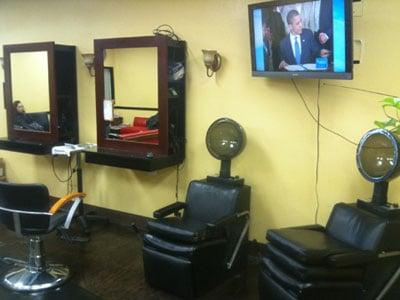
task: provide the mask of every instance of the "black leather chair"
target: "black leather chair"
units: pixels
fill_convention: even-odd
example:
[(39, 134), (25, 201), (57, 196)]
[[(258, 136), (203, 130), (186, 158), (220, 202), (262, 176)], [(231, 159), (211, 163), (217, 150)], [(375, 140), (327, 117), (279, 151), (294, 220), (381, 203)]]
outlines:
[(389, 290), (400, 289), (396, 280), (400, 273), (400, 215), (397, 208), (390, 213), (381, 214), (372, 210), (367, 210), (354, 204), (339, 203), (335, 205), (325, 228), (319, 225), (267, 230), (267, 243), (262, 259), (259, 281), (260, 299), (316, 299), (320, 300), (331, 299), (389, 299), (383, 297)]
[[(246, 251), (248, 235), (250, 195), (250, 187), (245, 185), (232, 185), (204, 180), (190, 182), (185, 203), (177, 202), (153, 213), (156, 219), (148, 222), (149, 233), (144, 236), (143, 254), (145, 277), (149, 284), (185, 298), (197, 297), (205, 293), (229, 277), (239, 274), (246, 269)], [(182, 217), (177, 216), (180, 209), (184, 209)], [(174, 213), (173, 217), (165, 217)]]
[[(16, 232), (19, 236), (25, 236), (29, 238), (29, 253), (27, 262), (20, 261), (9, 258), (3, 258), (3, 261), (12, 263), (14, 266), (2, 276), (2, 284), (11, 289), (19, 291), (36, 291), (58, 286), (66, 281), (69, 275), (69, 271), (67, 267), (56, 264), (50, 264), (46, 263), (44, 258), (42, 241), (40, 236), (51, 232), (58, 227), (68, 228), (84, 193), (72, 193), (60, 199), (51, 206), (48, 190), (46, 186), (39, 184), (19, 184), (0, 182), (0, 221), (9, 229)], [(64, 213), (58, 210), (69, 201), (73, 201), (68, 211)]]

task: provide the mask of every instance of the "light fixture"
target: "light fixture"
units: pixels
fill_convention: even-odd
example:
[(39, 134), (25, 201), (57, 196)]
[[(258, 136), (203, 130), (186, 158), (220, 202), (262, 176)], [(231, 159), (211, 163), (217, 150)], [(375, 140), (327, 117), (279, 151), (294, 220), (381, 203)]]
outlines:
[(203, 55), (203, 60), (205, 65), (207, 69), (207, 75), (208, 77), (212, 77), (214, 73), (220, 69), (221, 65), (221, 57), (219, 53), (215, 50), (206, 50), (202, 49)]
[(392, 210), (395, 205), (387, 203), (388, 181), (395, 178), (399, 175), (399, 149), (400, 147), (398, 139), (392, 132), (384, 129), (374, 129), (367, 132), (361, 139), (358, 145), (356, 157), (358, 169), (365, 179), (374, 183), (374, 189), (371, 203), (360, 200), (358, 200), (358, 205), (364, 208), (386, 212)]
[(85, 64), (89, 71), (89, 74), (93, 77), (95, 76), (94, 71), (94, 54), (88, 53), (84, 54), (82, 54), (83, 59)]
[(211, 155), (217, 159), (221, 160), (221, 164), (219, 177), (214, 177), (208, 176), (208, 180), (227, 182), (233, 183), (238, 185), (243, 184), (243, 180), (238, 177), (231, 177), (231, 159), (241, 153), (245, 146), (246, 142), (246, 136), (244, 130), (238, 123), (231, 119), (227, 118), (220, 118), (211, 124), (207, 132), (206, 141), (207, 148)]

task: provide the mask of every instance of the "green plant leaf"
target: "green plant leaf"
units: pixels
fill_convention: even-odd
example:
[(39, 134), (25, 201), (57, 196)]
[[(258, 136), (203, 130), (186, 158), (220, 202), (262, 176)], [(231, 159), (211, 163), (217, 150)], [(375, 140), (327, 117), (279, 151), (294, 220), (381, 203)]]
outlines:
[(373, 123), (379, 128), (385, 128), (386, 126), (386, 122), (376, 121)]
[(391, 117), (388, 121), (384, 122), (379, 121), (375, 121), (374, 124), (380, 128), (392, 127), (396, 127), (396, 125), (398, 121), (396, 119), (392, 118)]
[(390, 97), (388, 97), (380, 101), (382, 102), (389, 105), (394, 105), (395, 103), (395, 102), (394, 98)]
[[(390, 130), (396, 134), (400, 134), (400, 120), (398, 116), (400, 115), (400, 98), (390, 97), (386, 97), (385, 99), (381, 100), (384, 113), (387, 118), (387, 121), (375, 121), (374, 124), (379, 128), (384, 128), (382, 129), (388, 128), (386, 129), (391, 128)], [(390, 112), (391, 114), (388, 113)]]
[(400, 127), (395, 127), (393, 131), (392, 129), (392, 133), (397, 134), (395, 135), (400, 135)]
[(390, 118), (389, 121), (386, 122), (386, 127), (391, 126), (395, 127), (397, 122), (397, 120), (393, 118)]
[(400, 98), (390, 98), (388, 97), (381, 101), (381, 102), (385, 103), (382, 106), (383, 108), (388, 107), (394, 107), (398, 109), (400, 109)]

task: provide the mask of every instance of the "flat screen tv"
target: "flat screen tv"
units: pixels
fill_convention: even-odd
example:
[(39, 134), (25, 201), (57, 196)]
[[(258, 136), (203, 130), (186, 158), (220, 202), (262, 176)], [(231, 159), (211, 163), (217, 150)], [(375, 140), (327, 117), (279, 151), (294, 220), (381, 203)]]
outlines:
[(352, 79), (353, 62), (352, 37), (352, 0), (279, 0), (249, 5), (249, 14), (251, 49), (252, 65), (252, 72), (253, 76), (298, 78)]

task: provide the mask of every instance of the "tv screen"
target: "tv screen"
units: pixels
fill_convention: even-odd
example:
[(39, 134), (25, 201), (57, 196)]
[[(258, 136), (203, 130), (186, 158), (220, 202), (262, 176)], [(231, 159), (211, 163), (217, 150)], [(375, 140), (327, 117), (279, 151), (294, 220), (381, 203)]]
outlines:
[(352, 79), (353, 58), (352, 47), (352, 0), (279, 0), (249, 5), (249, 11), (252, 69), (253, 76), (278, 77), (328, 78), (339, 79)]

